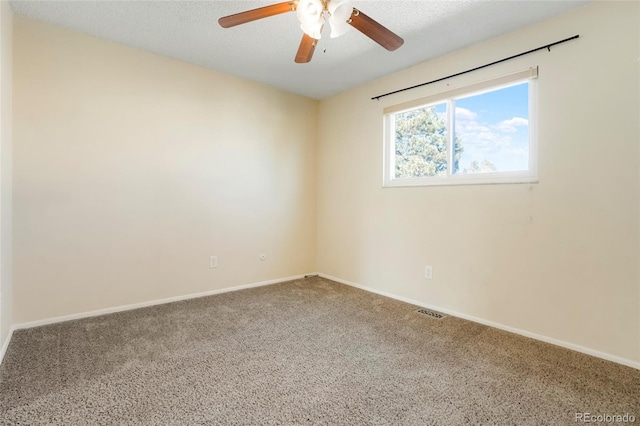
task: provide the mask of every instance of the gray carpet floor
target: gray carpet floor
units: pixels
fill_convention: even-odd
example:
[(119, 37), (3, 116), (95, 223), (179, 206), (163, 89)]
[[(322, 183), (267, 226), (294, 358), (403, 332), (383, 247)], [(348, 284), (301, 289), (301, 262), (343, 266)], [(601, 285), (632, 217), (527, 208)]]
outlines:
[(0, 370), (0, 424), (106, 424), (207, 424), (444, 425), (469, 424), (515, 425), (575, 424), (575, 413), (608, 414), (632, 414), (640, 423), (640, 371), (454, 317), (439, 320), (415, 313), (416, 307), (317, 277), (19, 331), (15, 332)]

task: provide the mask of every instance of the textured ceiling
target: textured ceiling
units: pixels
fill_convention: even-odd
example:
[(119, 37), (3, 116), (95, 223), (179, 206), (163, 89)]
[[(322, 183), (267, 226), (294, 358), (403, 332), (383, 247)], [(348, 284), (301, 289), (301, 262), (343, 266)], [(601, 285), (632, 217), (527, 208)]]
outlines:
[[(302, 35), (295, 13), (276, 16), (227, 29), (222, 28), (216, 23), (220, 17), (280, 1), (52, 1), (44, 1), (11, 1), (12, 10), (17, 14), (188, 62), (270, 85), (317, 99), (332, 95), (393, 72), (548, 18), (578, 6), (587, 1), (487, 1), (469, 0), (429, 1), (391, 1), (351, 0), (352, 4), (405, 39), (405, 45), (393, 52), (388, 52), (354, 29), (340, 38), (330, 39), (326, 28), (310, 64), (295, 64), (293, 60)], [(524, 50), (538, 46), (522, 46)]]

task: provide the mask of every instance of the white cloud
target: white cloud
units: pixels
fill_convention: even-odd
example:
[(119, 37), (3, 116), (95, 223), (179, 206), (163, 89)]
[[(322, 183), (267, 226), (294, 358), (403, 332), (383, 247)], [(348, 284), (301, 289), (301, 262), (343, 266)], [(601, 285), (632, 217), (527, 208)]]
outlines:
[(515, 126), (527, 126), (529, 122), (529, 120), (524, 118), (518, 117), (511, 118), (513, 119), (503, 121), (503, 123)]
[(469, 121), (476, 120), (478, 115), (474, 112), (468, 109), (459, 107), (455, 107), (455, 115), (456, 121)]
[[(479, 123), (474, 120), (460, 120), (456, 115), (456, 136), (460, 138), (464, 145), (474, 145), (478, 147), (485, 147), (494, 146), (498, 140), (502, 139), (504, 137), (500, 133), (495, 131), (489, 126), (483, 123)], [(474, 112), (467, 110), (471, 114), (467, 114), (467, 117), (478, 116)]]
[(527, 119), (519, 117), (514, 117), (511, 119), (502, 121), (494, 126), (498, 131), (512, 133), (517, 132), (517, 127), (528, 126), (529, 121)]

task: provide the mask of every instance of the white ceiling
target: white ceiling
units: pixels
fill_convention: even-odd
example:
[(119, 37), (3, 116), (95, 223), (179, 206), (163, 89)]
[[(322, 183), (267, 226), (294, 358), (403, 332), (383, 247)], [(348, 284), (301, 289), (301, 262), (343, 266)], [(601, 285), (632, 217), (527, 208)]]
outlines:
[[(496, 1), (462, 0), (436, 1), (427, 0), (395, 1), (351, 0), (352, 4), (405, 39), (405, 45), (393, 52), (387, 51), (354, 29), (340, 38), (330, 39), (326, 28), (310, 64), (295, 64), (293, 60), (302, 35), (295, 13), (276, 16), (227, 29), (222, 28), (216, 23), (220, 17), (283, 1), (186, 1), (182, 0), (162, 1), (14, 1), (10, 2), (14, 13), (166, 56), (267, 84), (317, 99), (332, 95), (393, 72), (548, 18), (581, 5), (587, 1)], [(524, 50), (538, 46), (522, 46)]]

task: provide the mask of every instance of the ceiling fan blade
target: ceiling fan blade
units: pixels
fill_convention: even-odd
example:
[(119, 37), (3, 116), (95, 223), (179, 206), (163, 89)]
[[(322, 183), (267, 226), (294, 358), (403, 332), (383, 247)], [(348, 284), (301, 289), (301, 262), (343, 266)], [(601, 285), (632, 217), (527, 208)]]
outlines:
[(227, 28), (264, 18), (288, 12), (295, 11), (297, 2), (293, 1), (288, 1), (242, 12), (220, 18), (218, 21), (222, 27)]
[(304, 33), (301, 42), (295, 58), (295, 63), (307, 63), (311, 61), (317, 42), (317, 40), (311, 37)]
[(357, 9), (354, 8), (350, 18), (347, 22), (352, 26), (376, 42), (389, 51), (393, 51), (399, 48), (404, 43), (403, 39), (391, 31)]

